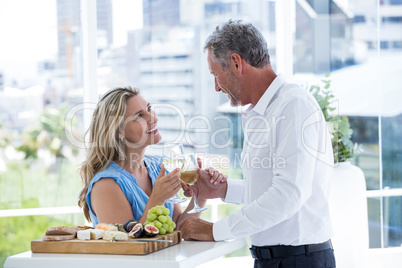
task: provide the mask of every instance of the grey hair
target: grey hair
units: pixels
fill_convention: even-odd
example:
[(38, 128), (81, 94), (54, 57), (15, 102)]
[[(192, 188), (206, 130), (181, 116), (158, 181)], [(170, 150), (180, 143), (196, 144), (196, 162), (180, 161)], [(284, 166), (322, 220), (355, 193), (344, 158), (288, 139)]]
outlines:
[(245, 23), (240, 20), (230, 20), (218, 26), (217, 26), (215, 30), (207, 39), (204, 46), (204, 51), (210, 49), (212, 50), (212, 57), (215, 62), (219, 63), (224, 70), (229, 67), (231, 53), (237, 53), (250, 65), (257, 68), (262, 68), (270, 64), (270, 60), (267, 43), (261, 32), (250, 23)]

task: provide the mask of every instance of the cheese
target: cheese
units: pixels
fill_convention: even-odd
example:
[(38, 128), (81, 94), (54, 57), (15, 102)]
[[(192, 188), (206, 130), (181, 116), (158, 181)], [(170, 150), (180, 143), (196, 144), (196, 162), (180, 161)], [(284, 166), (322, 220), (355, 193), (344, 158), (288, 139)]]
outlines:
[(77, 238), (81, 240), (90, 240), (91, 238), (91, 230), (87, 229), (88, 230), (79, 230), (77, 233)]
[(90, 229), (90, 238), (94, 240), (100, 239), (104, 237), (103, 236), (105, 231), (101, 229)]
[(128, 234), (120, 231), (105, 231), (103, 237), (104, 240), (114, 241), (123, 240), (128, 240)]
[(95, 226), (96, 229), (101, 229), (105, 231), (118, 231), (118, 227), (110, 224), (102, 223), (100, 223)]

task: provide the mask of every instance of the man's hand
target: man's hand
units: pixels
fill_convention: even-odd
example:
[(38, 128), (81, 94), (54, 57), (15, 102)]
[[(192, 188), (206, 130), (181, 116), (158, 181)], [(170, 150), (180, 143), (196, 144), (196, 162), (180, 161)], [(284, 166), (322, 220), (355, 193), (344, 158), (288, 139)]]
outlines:
[(182, 233), (183, 238), (186, 240), (195, 240), (210, 241), (214, 241), (213, 234), (213, 223), (205, 221), (199, 218), (194, 217), (190, 217), (180, 222), (179, 221), (178, 228)]
[[(211, 167), (204, 170), (202, 170), (202, 163), (201, 159), (197, 157), (197, 161), (199, 168), (198, 170), (200, 177), (194, 185), (194, 190), (197, 196), (201, 199), (225, 198), (227, 189), (227, 177), (218, 171)], [(187, 185), (183, 182), (181, 182), (181, 186), (183, 190), (186, 197), (192, 197), (194, 193), (192, 188)]]
[[(227, 176), (220, 177), (223, 179), (217, 182), (211, 178), (215, 177), (210, 175), (210, 171), (208, 169), (204, 170), (199, 169), (198, 171), (200, 175), (200, 177), (194, 185), (194, 190), (198, 198), (206, 199), (223, 198), (223, 200), (226, 196), (227, 188)], [(183, 181), (181, 185), (185, 196), (189, 197), (193, 197), (193, 190), (188, 186)], [(213, 183), (210, 182), (213, 180)]]

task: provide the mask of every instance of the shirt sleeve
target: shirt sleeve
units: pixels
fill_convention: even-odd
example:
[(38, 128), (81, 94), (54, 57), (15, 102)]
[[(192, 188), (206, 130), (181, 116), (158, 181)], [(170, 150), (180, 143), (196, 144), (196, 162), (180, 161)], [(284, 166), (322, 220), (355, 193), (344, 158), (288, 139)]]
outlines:
[[(276, 135), (277, 139), (272, 150), (279, 156), (283, 157), (286, 161), (286, 168), (274, 168), (268, 172), (273, 172), (273, 177), (272, 186), (258, 198), (246, 206), (213, 224), (213, 234), (216, 241), (220, 240), (231, 239), (248, 236), (267, 229), (292, 217), (301, 207), (311, 195), (312, 191), (312, 183), (314, 170), (315, 156), (305, 149), (305, 140), (302, 140), (302, 136), (307, 137), (309, 143), (318, 143), (321, 138), (321, 126), (315, 126), (309, 127), (307, 132), (302, 128), (303, 124), (311, 114), (312, 107), (302, 99), (296, 99), (291, 101), (283, 108), (281, 113), (286, 119), (279, 122), (276, 127)], [(234, 198), (230, 194), (227, 199)]]
[(224, 200), (223, 201), (227, 203), (238, 204), (243, 204), (244, 200), (244, 181), (242, 180), (229, 180), (227, 181), (228, 185), (226, 196)]

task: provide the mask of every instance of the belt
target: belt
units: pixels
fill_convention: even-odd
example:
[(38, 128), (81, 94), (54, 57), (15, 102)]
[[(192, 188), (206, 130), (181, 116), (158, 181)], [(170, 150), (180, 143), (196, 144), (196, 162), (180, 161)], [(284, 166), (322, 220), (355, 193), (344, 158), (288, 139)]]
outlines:
[(332, 245), (331, 240), (318, 244), (312, 244), (296, 246), (288, 246), (284, 245), (272, 246), (262, 246), (264, 247), (253, 246), (249, 249), (253, 258), (260, 260), (286, 257), (294, 255), (307, 254), (313, 252), (324, 251), (322, 250), (332, 249)]

